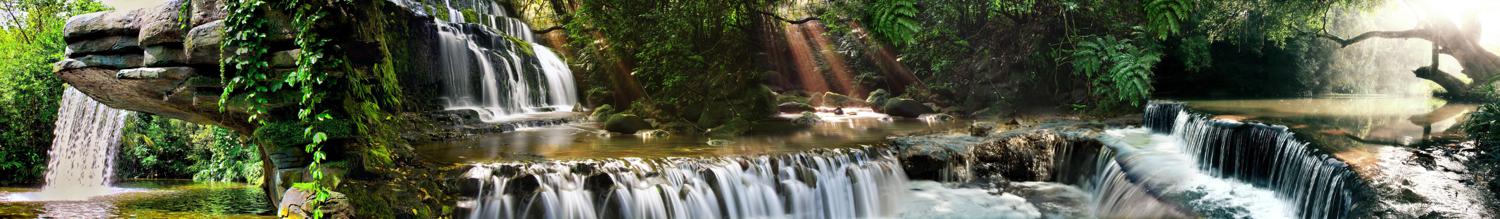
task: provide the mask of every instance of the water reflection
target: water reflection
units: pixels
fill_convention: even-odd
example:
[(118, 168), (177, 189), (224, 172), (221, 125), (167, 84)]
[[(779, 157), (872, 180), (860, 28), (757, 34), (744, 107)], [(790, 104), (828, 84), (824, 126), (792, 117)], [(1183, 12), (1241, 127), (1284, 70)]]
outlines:
[[(865, 109), (847, 109), (842, 115), (825, 112), (817, 113), (821, 121), (809, 127), (797, 128), (790, 123), (757, 127), (751, 135), (729, 138), (712, 138), (704, 136), (672, 133), (666, 134), (643, 131), (635, 135), (623, 135), (611, 134), (599, 129), (597, 123), (583, 123), (522, 129), (511, 132), (488, 135), (466, 139), (418, 144), (419, 153), (429, 160), (453, 163), (477, 163), (503, 161), (556, 159), (583, 159), (629, 157), (675, 157), (758, 154), (804, 151), (813, 148), (848, 147), (883, 143), (886, 136), (916, 133), (940, 128), (962, 126), (963, 122), (935, 122), (912, 119), (896, 119)], [(787, 114), (783, 118), (797, 118), (801, 114)]]
[[(248, 185), (231, 183), (198, 183), (182, 180), (154, 180), (126, 182), (114, 185), (121, 190), (128, 191), (76, 201), (48, 201), (0, 200), (0, 218), (201, 218), (206, 217), (223, 218), (258, 218), (270, 212), (270, 205), (265, 199), (264, 193), (257, 187)], [(12, 196), (36, 192), (36, 188), (0, 188), (0, 196)]]
[[(1223, 119), (1240, 120), (1252, 120), (1285, 125), (1301, 133), (1343, 138), (1365, 144), (1388, 145), (1414, 145), (1432, 137), (1455, 134), (1452, 130), (1464, 121), (1467, 114), (1477, 109), (1477, 105), (1466, 103), (1453, 103), (1429, 97), (1339, 97), (1243, 100), (1202, 100), (1186, 101), (1193, 109), (1218, 115)], [(1350, 145), (1333, 144), (1327, 146), (1334, 151), (1348, 150)]]

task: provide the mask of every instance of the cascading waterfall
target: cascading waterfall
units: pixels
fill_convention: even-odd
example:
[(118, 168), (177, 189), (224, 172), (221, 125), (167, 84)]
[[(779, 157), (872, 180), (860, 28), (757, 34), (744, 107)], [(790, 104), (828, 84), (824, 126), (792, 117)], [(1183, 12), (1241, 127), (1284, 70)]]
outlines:
[(467, 173), (463, 185), (472, 196), (463, 198), (458, 206), (469, 211), (470, 218), (882, 218), (897, 215), (896, 201), (906, 194), (907, 179), (898, 162), (889, 151), (867, 149), (832, 149), (790, 154), (738, 157), (642, 159), (633, 158), (579, 161), (555, 161), (543, 163), (508, 163), (477, 165)]
[(1145, 124), (1154, 133), (1166, 135), (1181, 141), (1181, 152), (1189, 155), (1198, 168), (1212, 176), (1233, 179), (1273, 191), (1278, 199), (1291, 203), (1293, 209), (1301, 218), (1348, 218), (1359, 205), (1360, 195), (1357, 188), (1364, 186), (1362, 180), (1343, 162), (1313, 148), (1307, 143), (1296, 139), (1286, 127), (1218, 120), (1187, 112), (1182, 104), (1174, 103), (1150, 103), (1146, 109)]
[(49, 200), (84, 200), (95, 196), (112, 193), (116, 190), (110, 186), (116, 148), (121, 138), (121, 129), (124, 125), (126, 112), (99, 103), (77, 90), (69, 87), (63, 93), (56, 122), (53, 145), (49, 153), (50, 158), (45, 176), (46, 185), (38, 192), (10, 199)]
[(452, 2), (447, 2), (448, 21), (435, 21), (438, 30), (440, 58), (444, 65), (440, 77), (443, 87), (443, 102), (448, 110), (472, 110), (478, 112), (481, 120), (487, 122), (502, 121), (512, 116), (533, 113), (557, 111), (571, 111), (578, 102), (576, 89), (571, 72), (559, 56), (546, 47), (536, 43), (529, 26), (519, 19), (508, 16), (503, 8), (489, 1), (466, 2), (470, 9), (480, 17), (466, 19), (462, 10), (455, 8)]

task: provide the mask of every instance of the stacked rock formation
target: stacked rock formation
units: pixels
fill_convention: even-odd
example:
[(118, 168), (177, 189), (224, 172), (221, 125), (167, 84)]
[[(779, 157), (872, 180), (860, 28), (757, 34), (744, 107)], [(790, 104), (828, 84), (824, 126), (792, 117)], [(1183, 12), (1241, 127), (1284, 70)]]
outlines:
[(190, 1), (192, 14), (180, 14), (181, 1), (169, 1), (159, 6), (127, 11), (111, 11), (74, 16), (65, 25), (66, 59), (55, 64), (54, 72), (66, 82), (104, 104), (117, 108), (163, 115), (203, 124), (214, 124), (244, 132), (250, 131), (253, 127), (243, 121), (243, 114), (234, 110), (220, 111), (217, 104), (222, 88), (217, 70), (219, 44), (224, 13), (218, 9), (217, 1)]

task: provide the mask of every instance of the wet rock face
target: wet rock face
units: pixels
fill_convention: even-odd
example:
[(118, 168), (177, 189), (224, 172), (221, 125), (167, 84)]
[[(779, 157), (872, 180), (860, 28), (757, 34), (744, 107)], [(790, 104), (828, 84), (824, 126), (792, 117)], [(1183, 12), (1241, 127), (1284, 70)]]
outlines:
[(1010, 180), (1021, 181), (1042, 181), (1049, 180), (1053, 177), (1052, 172), (1057, 149), (1073, 143), (1063, 135), (1044, 130), (1026, 133), (1019, 133), (991, 140), (976, 146), (973, 153), (978, 164), (974, 166), (974, 171), (981, 176), (998, 175)]
[(989, 124), (979, 124), (978, 133), (987, 133), (982, 137), (972, 133), (937, 134), (933, 135), (895, 137), (890, 140), (910, 178), (957, 182), (966, 182), (997, 177), (1012, 181), (1054, 181), (1075, 184), (1069, 174), (1089, 165), (1072, 163), (1091, 161), (1100, 144), (1091, 137), (1096, 134), (1106, 126), (1097, 123), (1053, 122), (1002, 133), (988, 134), (992, 128), (983, 128)]
[[(292, 188), (287, 190), (278, 205), (277, 216), (281, 218), (313, 218), (313, 214), (317, 209), (312, 208), (309, 203), (314, 197), (314, 193), (304, 190), (296, 188)], [(319, 206), (323, 213), (323, 218), (341, 219), (354, 218), (354, 209), (350, 201), (344, 194), (336, 192), (331, 192), (330, 196), (326, 202)]]

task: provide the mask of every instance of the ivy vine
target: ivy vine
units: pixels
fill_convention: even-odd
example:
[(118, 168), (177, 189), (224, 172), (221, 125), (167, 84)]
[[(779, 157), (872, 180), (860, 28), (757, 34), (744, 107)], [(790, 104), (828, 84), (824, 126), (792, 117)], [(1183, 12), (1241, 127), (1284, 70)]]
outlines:
[[(308, 182), (295, 183), (294, 187), (313, 192), (315, 198), (309, 202), (314, 218), (322, 218), (324, 213), (319, 206), (328, 201), (332, 187), (338, 180), (335, 176), (324, 173), (323, 166), (328, 154), (323, 150), (323, 143), (329, 139), (329, 135), (321, 125), (334, 119), (334, 114), (323, 103), (334, 82), (330, 78), (333, 72), (339, 70), (350, 71), (343, 57), (329, 55), (339, 48), (330, 44), (331, 40), (319, 33), (318, 22), (329, 16), (331, 9), (351, 6), (352, 0), (291, 0), (269, 4), (263, 0), (241, 0), (237, 1), (226, 1), (224, 5), (228, 14), (224, 20), (225, 34), (220, 50), (226, 52), (220, 61), (220, 71), (226, 87), (220, 98), (221, 111), (232, 102), (244, 106), (249, 114), (248, 121), (265, 126), (271, 117), (268, 106), (275, 101), (297, 100), (297, 119), (303, 127), (303, 136), (310, 142), (303, 148), (312, 158), (307, 168), (312, 179)], [(298, 49), (295, 71), (280, 73), (271, 69), (267, 37), (272, 32), (265, 17), (268, 9), (277, 9), (289, 12), (295, 33), (294, 42)], [(294, 94), (290, 99), (284, 95)]]

